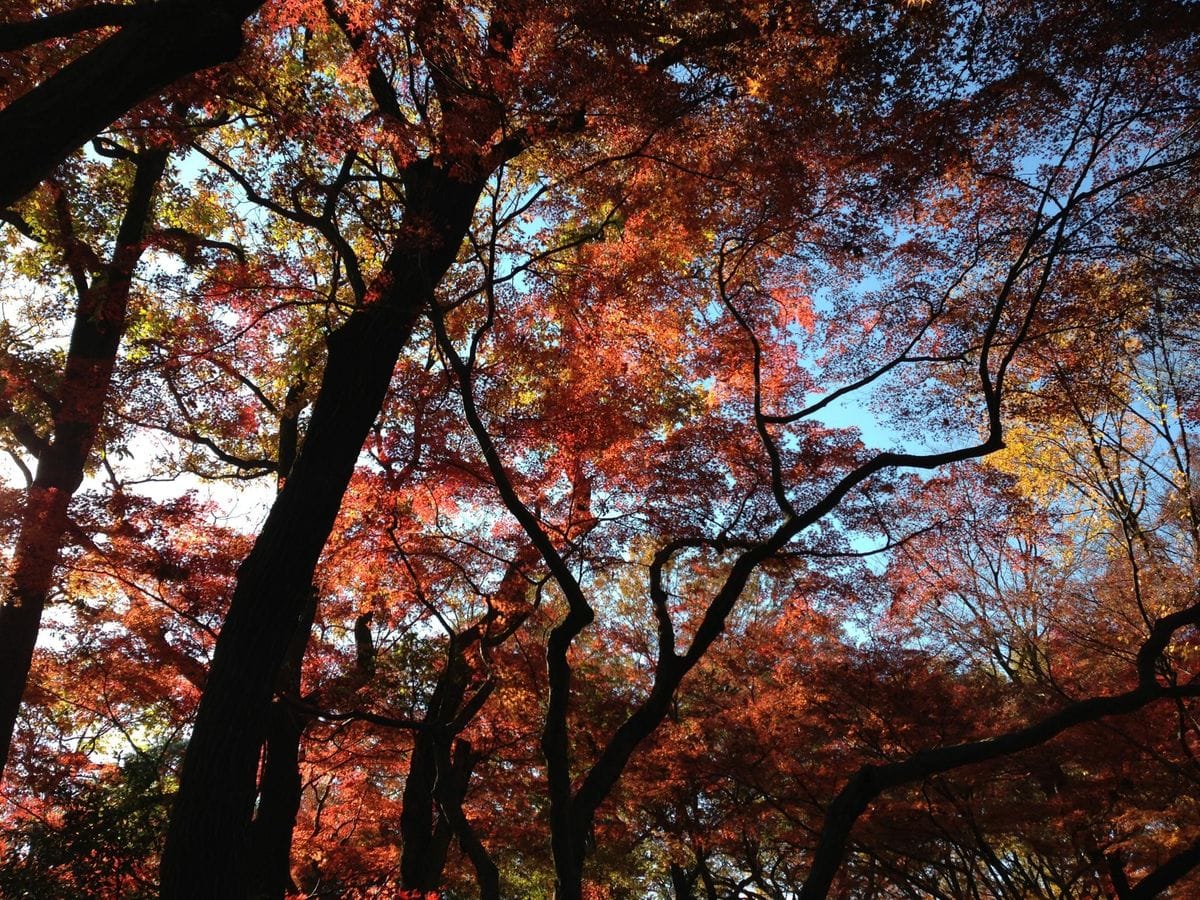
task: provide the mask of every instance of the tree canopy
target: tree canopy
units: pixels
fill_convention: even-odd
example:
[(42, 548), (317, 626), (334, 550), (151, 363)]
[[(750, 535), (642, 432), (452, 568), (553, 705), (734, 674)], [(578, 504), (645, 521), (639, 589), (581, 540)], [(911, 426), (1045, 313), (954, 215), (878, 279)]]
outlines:
[(1200, 644), (1200, 198), (1200, 6), (1180, 0), (714, 2), (322, 0), (0, 3), (0, 517), (6, 569), (0, 615), (0, 893), (17, 897), (933, 897), (1188, 897), (1200, 882), (1198, 655)]

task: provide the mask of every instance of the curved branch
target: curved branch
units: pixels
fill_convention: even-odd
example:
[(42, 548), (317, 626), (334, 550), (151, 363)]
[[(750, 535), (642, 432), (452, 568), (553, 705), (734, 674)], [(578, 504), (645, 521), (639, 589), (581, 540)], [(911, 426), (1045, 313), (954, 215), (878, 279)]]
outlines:
[(1162, 653), (1176, 631), (1182, 627), (1200, 625), (1200, 603), (1159, 620), (1137, 654), (1136, 667), (1138, 682), (1136, 688), (1121, 694), (1088, 698), (1069, 704), (1050, 716), (1025, 727), (991, 738), (919, 752), (905, 760), (889, 764), (864, 766), (850, 780), (830, 805), (808, 877), (800, 894), (801, 900), (824, 900), (845, 854), (845, 847), (852, 827), (871, 802), (887, 790), (960, 768), (1015, 754), (1044, 744), (1069, 728), (1136, 711), (1156, 700), (1169, 697), (1200, 697), (1200, 683), (1194, 680), (1182, 685), (1167, 685), (1159, 683), (1155, 670)]

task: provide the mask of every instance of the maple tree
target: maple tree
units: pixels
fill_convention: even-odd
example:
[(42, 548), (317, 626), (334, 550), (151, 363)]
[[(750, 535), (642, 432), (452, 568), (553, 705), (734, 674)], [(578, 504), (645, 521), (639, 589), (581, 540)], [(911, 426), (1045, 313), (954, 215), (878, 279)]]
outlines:
[[(8, 798), (2, 834), (11, 889), (180, 896), (389, 895), (721, 896), (1154, 894), (1186, 879), (1200, 857), (1193, 809), (1196, 591), (1196, 155), (1195, 8), (1173, 3), (854, 4), (309, 2), (24, 5), (0, 31), (7, 293), (30, 296), (5, 326), (3, 441), (28, 487), (4, 492), (3, 524), (14, 548), (0, 624)], [(156, 478), (258, 483), (261, 527), (221, 520), (225, 499), (141, 492)], [(113, 816), (131, 821), (125, 851), (105, 839)]]
[[(41, 433), (11, 401), (21, 396), (20, 372), (7, 373), (4, 412), (13, 425), (13, 434), (37, 459), (37, 469), (31, 478), (15, 548), (10, 587), (14, 600), (0, 607), (0, 633), (4, 636), (1, 715), (4, 751), (0, 756), (0, 767), (4, 762), (46, 598), (68, 526), (67, 509), (72, 496), (81, 483), (99, 426), (124, 326), (133, 271), (141, 254), (156, 185), (163, 174), (168, 152), (157, 148), (139, 153), (125, 151), (134, 173), (128, 199), (119, 219), (110, 259), (104, 262), (80, 232), (64, 186), (52, 184), (44, 238), (24, 218), (16, 218), (18, 228), (35, 240), (44, 240), (64, 259), (78, 297), (68, 350), (52, 405), (53, 423), (49, 434)], [(109, 224), (103, 220), (96, 223), (102, 229)]]

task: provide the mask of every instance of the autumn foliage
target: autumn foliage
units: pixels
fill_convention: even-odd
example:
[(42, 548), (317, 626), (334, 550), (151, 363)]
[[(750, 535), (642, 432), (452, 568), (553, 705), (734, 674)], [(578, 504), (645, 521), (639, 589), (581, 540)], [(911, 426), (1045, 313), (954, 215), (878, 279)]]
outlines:
[(1192, 897), (1200, 890), (1200, 725), (1200, 231), (1197, 7), (1185, 2), (623, 2), (302, 0), (0, 3), (0, 519), (6, 572), (0, 614), (0, 897), (455, 898)]

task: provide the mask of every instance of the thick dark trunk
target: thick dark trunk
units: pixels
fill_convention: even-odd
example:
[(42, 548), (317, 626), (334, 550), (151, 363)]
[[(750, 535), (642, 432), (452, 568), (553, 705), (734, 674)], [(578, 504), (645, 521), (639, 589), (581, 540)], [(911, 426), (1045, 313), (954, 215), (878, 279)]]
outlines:
[(35, 479), (26, 499), (8, 589), (0, 606), (0, 774), (6, 762), (44, 608), (68, 524), (67, 507), (82, 478), (103, 414), (119, 345), (124, 331), (132, 273), (141, 254), (143, 232), (151, 212), (154, 192), (166, 164), (166, 151), (150, 151), (141, 155), (112, 260), (103, 274), (78, 299), (63, 379), (59, 392), (60, 404), (54, 415), (52, 439), (40, 450)]
[(243, 879), (247, 837), (255, 795), (255, 776), (275, 679), (302, 615), (316, 563), (331, 529), (363, 443), (382, 406), (396, 362), (425, 303), (452, 262), (467, 230), (482, 185), (453, 179), (424, 162), (408, 173), (408, 212), (433, 234), (424, 246), (394, 248), (367, 303), (329, 337), (327, 363), (302, 448), (252, 550), (240, 569), (230, 609), (215, 649), (212, 666), (184, 762), (162, 864), (162, 896), (170, 898), (241, 897), (247, 892)]
[(556, 878), (554, 894), (554, 900), (582, 900), (583, 861), (584, 855), (582, 851), (577, 854), (566, 854), (558, 846), (554, 846)]
[(261, 0), (202, 2), (198, 0), (170, 0), (143, 6), (144, 12), (117, 32), (0, 111), (0, 207), (7, 206), (32, 189), (68, 155), (140, 102), (157, 94), (165, 86), (190, 73), (234, 59), (242, 49), (241, 23), (261, 5)]
[(402, 888), (432, 893), (441, 888), (450, 842), (454, 836), (475, 868), (481, 900), (500, 900), (499, 870), (461, 811), (475, 761), (470, 743), (452, 738), (456, 728), (451, 725), (417, 735), (406, 783), (401, 821), (403, 847), (401, 867)]

